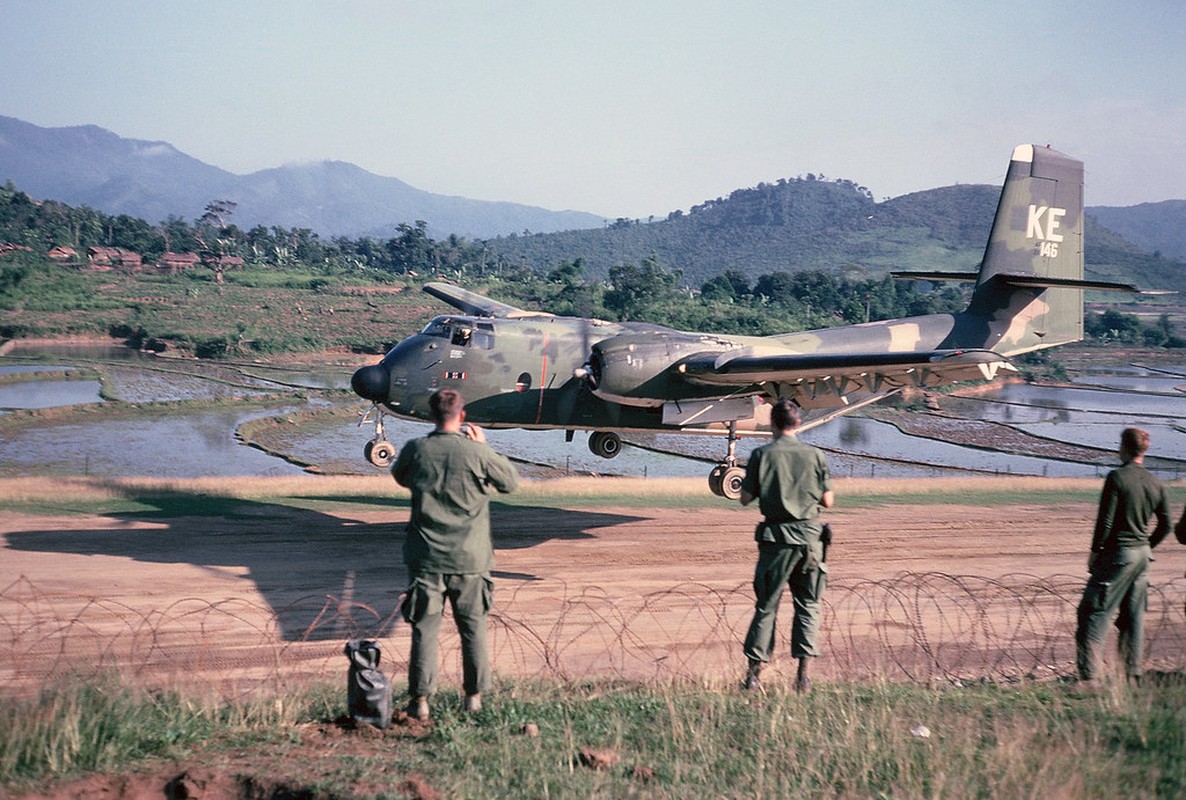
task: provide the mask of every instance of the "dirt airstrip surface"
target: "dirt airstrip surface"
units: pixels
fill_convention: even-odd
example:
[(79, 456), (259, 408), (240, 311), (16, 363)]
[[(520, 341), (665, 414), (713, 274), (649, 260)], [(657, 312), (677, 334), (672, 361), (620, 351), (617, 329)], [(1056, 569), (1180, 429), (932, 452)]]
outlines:
[[(142, 510), (107, 514), (70, 514), (71, 496), (64, 485), (58, 515), (0, 510), (0, 678), (7, 694), (22, 695), (79, 670), (117, 669), (124, 681), (149, 686), (182, 684), (229, 698), (290, 687), (302, 679), (345, 682), (344, 640), (358, 636), (379, 638), (388, 674), (402, 684), (409, 635), (396, 610), (405, 582), (399, 552), (408, 502), (366, 495), (307, 498), (306, 508), (251, 500), (141, 496)], [(817, 682), (875, 677), (921, 682), (1064, 677), (1072, 672), (1074, 609), (1085, 578), (1085, 554), (1095, 506), (1091, 501), (991, 506), (900, 503), (844, 508), (846, 483), (838, 482), (839, 508), (828, 514), (838, 537), (828, 557), (824, 655), (816, 666)], [(722, 505), (691, 509), (598, 507), (596, 501), (560, 508), (495, 504), (497, 565), (492, 647), (497, 677), (682, 679), (732, 692), (743, 665), (739, 646), (751, 613), (752, 531), (758, 512)], [(331, 723), (302, 727), (300, 747), (223, 756), (227, 763), (150, 765), (129, 776), (98, 776), (46, 789), (37, 797), (124, 797), (175, 796), (280, 796), (315, 772), (347, 733)], [(1186, 550), (1170, 538), (1151, 565), (1150, 668), (1180, 671), (1185, 665)], [(460, 677), (455, 632), (444, 626), (442, 692), (456, 694)], [(790, 602), (784, 601), (779, 658), (766, 675), (769, 684), (787, 683), (793, 664), (785, 654)], [(398, 791), (410, 796), (437, 797), (414, 776), (395, 776)], [(402, 722), (386, 736), (420, 736), (415, 723)]]
[[(126, 678), (152, 683), (185, 678), (228, 692), (290, 676), (332, 677), (344, 672), (343, 640), (360, 636), (380, 639), (389, 671), (400, 677), (409, 634), (396, 609), (406, 582), (400, 556), (406, 499), (334, 498), (320, 510), (232, 498), (197, 516), (182, 495), (132, 513), (58, 516), (0, 512), (0, 617), (10, 633), (0, 652), (0, 671), (7, 687), (32, 687), (79, 666), (117, 667)], [(585, 506), (559, 509), (495, 503), (493, 510), (497, 556), (493, 644), (496, 672), (506, 676), (731, 678), (752, 603), (748, 584), (756, 551), (750, 535), (758, 513), (723, 504), (691, 510)], [(819, 660), (821, 671), (859, 677), (872, 672), (910, 681), (969, 673), (1070, 671), (1069, 638), (1075, 600), (1085, 578), (1085, 554), (1094, 511), (1092, 502), (1000, 506), (903, 503), (844, 509), (844, 482), (839, 483), (840, 507), (828, 515), (837, 533), (831, 552), (826, 621), (830, 657)], [(1150, 570), (1155, 591), (1155, 633), (1182, 638), (1181, 595), (1186, 551), (1169, 537)], [(444, 678), (456, 681), (455, 635), (446, 628)], [(999, 651), (1016, 647), (1020, 638), (1033, 654), (1002, 664)]]

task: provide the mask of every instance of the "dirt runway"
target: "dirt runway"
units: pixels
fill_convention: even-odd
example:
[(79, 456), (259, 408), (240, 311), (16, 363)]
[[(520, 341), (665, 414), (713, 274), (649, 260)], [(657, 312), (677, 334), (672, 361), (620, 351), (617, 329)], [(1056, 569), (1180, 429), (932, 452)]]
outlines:
[[(8, 691), (30, 690), (76, 669), (111, 669), (130, 680), (151, 684), (193, 682), (226, 694), (303, 678), (344, 677), (343, 640), (363, 636), (380, 640), (388, 672), (402, 679), (409, 634), (396, 609), (406, 582), (399, 555), (407, 502), (338, 498), (325, 512), (250, 500), (227, 500), (201, 515), (176, 501), (130, 513), (38, 515), (0, 511), (0, 676)], [(1007, 506), (904, 504), (848, 509), (841, 507), (828, 515), (835, 529), (825, 613), (825, 653), (816, 670), (820, 675), (918, 680), (1062, 675), (1072, 670), (1074, 610), (1085, 576), (1085, 558), (1095, 506), (1088, 502)], [(494, 504), (497, 565), (492, 645), (496, 674), (507, 677), (679, 677), (711, 682), (734, 679), (741, 666), (740, 642), (749, 621), (756, 512), (725, 506), (689, 510), (573, 507), (561, 509)], [(1151, 569), (1150, 664), (1178, 670), (1186, 659), (1186, 626), (1183, 622), (1186, 550), (1169, 538)], [(443, 639), (446, 681), (458, 681), (456, 635), (448, 624)], [(785, 601), (779, 636), (787, 634), (790, 601)], [(771, 677), (792, 666), (784, 656)]]

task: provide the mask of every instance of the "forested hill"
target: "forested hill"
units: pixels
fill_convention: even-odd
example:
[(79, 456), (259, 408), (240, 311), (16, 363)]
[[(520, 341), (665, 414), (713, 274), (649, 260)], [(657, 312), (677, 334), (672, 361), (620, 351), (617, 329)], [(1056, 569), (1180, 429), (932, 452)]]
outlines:
[(1126, 207), (1096, 207), (1089, 210), (1100, 222), (1129, 240), (1140, 244), (1146, 249), (1174, 259), (1186, 260), (1186, 200), (1168, 200), (1155, 203), (1147, 203)]
[[(850, 274), (881, 274), (894, 269), (927, 270), (974, 270), (982, 257), (1000, 194), (998, 185), (958, 185), (923, 191), (875, 203), (867, 189), (847, 180), (828, 181), (809, 176), (735, 191), (731, 195), (693, 207), (688, 213), (675, 212), (657, 223), (621, 219), (605, 228), (497, 238), (487, 244), (510, 263), (524, 263), (545, 272), (560, 263), (582, 258), (588, 275), (604, 278), (612, 266), (655, 256), (664, 267), (682, 271), (685, 284), (696, 286), (726, 270), (736, 270), (752, 279), (770, 272), (809, 269)], [(1177, 288), (1186, 265), (1147, 253), (1094, 221), (1089, 209), (1085, 237), (1088, 275), (1135, 281), (1150, 287)]]

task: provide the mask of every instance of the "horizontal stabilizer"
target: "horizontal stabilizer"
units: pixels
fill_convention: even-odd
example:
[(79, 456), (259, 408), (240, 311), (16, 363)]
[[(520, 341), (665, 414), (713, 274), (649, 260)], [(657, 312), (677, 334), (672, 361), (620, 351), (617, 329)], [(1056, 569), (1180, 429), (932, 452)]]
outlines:
[(889, 274), (896, 280), (954, 281), (976, 282), (980, 273), (972, 272), (937, 271), (930, 272), (914, 271), (893, 271)]
[[(997, 273), (990, 278), (1008, 286), (1050, 288), (1072, 288), (1105, 291), (1113, 291), (1147, 295), (1165, 295), (1178, 293), (1170, 290), (1156, 290), (1144, 289), (1128, 284), (1081, 279), (1046, 277), (1033, 274), (1007, 273)], [(943, 272), (895, 271), (890, 274), (896, 280), (956, 281), (974, 282), (979, 278), (978, 273), (956, 272)]]
[(1177, 292), (1165, 290), (1155, 290), (1143, 289), (1130, 284), (1080, 279), (1046, 277), (1035, 275), (1020, 275), (1004, 273), (997, 273), (993, 279), (1012, 286), (1062, 288), (1123, 292), (1147, 295), (1157, 295), (1176, 294)]

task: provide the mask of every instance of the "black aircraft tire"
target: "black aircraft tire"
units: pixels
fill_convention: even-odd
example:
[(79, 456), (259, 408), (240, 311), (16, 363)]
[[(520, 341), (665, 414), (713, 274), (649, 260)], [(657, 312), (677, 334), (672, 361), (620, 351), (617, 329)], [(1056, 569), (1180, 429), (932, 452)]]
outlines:
[(714, 495), (724, 497), (723, 482), (723, 477), (725, 469), (724, 465), (717, 465), (710, 473), (708, 480), (710, 490)]
[(741, 486), (744, 479), (745, 470), (740, 467), (733, 466), (727, 468), (722, 472), (721, 479), (721, 495), (730, 500), (738, 500), (741, 495)]
[(383, 440), (371, 440), (364, 447), (364, 457), (376, 467), (385, 468), (390, 467), (395, 457), (395, 450), (393, 446), (390, 442)]
[(617, 434), (611, 431), (595, 431), (590, 434), (588, 442), (590, 451), (596, 455), (607, 459), (616, 457), (621, 452), (621, 439)]

